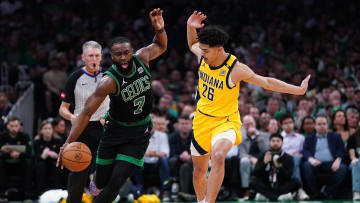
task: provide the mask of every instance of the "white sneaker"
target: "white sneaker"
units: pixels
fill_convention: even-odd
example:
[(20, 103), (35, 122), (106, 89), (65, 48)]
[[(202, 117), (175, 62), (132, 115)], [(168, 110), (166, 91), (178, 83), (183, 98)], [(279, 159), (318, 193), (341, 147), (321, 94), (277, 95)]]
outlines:
[(298, 192), (297, 196), (298, 200), (308, 200), (309, 198), (309, 197), (303, 189), (300, 189)]
[(360, 200), (360, 192), (353, 192), (353, 200)]
[(256, 201), (266, 201), (269, 199), (267, 198), (263, 195), (260, 193), (256, 193), (255, 200)]
[(279, 201), (285, 201), (292, 200), (292, 194), (291, 193), (287, 193), (287, 194), (280, 195), (278, 198)]

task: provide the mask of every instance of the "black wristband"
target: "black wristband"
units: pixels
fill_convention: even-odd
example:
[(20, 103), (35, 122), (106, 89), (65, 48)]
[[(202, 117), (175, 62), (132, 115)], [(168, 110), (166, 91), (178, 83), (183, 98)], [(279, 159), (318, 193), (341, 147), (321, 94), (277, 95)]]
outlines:
[(161, 30), (156, 30), (156, 33), (159, 34), (165, 31), (165, 29), (163, 28), (159, 29)]

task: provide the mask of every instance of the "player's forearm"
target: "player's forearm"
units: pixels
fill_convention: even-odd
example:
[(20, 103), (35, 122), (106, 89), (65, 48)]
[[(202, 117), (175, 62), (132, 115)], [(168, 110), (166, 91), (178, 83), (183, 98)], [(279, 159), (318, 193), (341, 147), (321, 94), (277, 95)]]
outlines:
[(189, 48), (190, 49), (191, 49), (193, 44), (194, 44), (198, 41), (197, 32), (195, 28), (191, 26), (187, 25), (187, 40)]
[(264, 87), (266, 89), (278, 92), (284, 93), (295, 94), (299, 94), (300, 90), (301, 89), (297, 86), (289, 84), (274, 78), (269, 77), (267, 78), (266, 79), (266, 85), (262, 87)]
[(161, 29), (156, 31), (156, 33), (153, 40), (153, 43), (157, 44), (161, 49), (162, 51), (162, 53), (166, 51), (167, 47), (168, 40), (166, 32), (164, 28)]

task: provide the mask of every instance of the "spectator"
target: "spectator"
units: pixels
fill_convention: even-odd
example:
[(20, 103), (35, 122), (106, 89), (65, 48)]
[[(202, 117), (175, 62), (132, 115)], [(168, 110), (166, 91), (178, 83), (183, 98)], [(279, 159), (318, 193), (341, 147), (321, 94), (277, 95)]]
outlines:
[(313, 117), (311, 116), (305, 116), (302, 120), (300, 128), (300, 131), (299, 131), (301, 135), (305, 136), (315, 133), (315, 121)]
[(7, 132), (0, 136), (0, 149), (1, 147), (0, 156), (0, 178), (1, 182), (0, 187), (0, 193), (4, 193), (7, 188), (8, 182), (7, 178), (11, 175), (8, 174), (17, 175), (15, 176), (21, 175), (23, 183), (21, 188), (25, 193), (25, 198), (30, 198), (31, 196), (30, 192), (31, 188), (32, 173), (31, 152), (30, 141), (29, 136), (21, 132), (20, 131), (21, 127), (20, 120), (15, 117), (8, 118), (7, 126), (8, 132)]
[(352, 106), (349, 106), (346, 110), (346, 118), (348, 122), (350, 133), (350, 134), (354, 134), (358, 125), (359, 119), (359, 112), (357, 108)]
[(255, 119), (256, 123), (256, 127), (259, 128), (260, 128), (259, 124), (259, 120), (260, 116), (259, 109), (257, 107), (253, 106), (249, 108), (249, 114)]
[[(347, 169), (345, 165), (341, 163), (344, 156), (345, 149), (340, 135), (336, 133), (328, 132), (328, 121), (326, 116), (320, 115), (315, 118), (315, 125), (316, 133), (307, 136), (304, 143), (303, 150), (303, 155), (305, 161), (303, 165), (303, 173), (307, 175), (304, 178), (310, 190), (310, 197), (313, 199), (318, 199), (331, 198), (336, 192), (339, 185), (345, 177)], [(319, 190), (318, 185), (316, 178), (320, 173), (322, 174), (327, 173), (331, 175), (331, 181), (329, 185), (322, 191)]]
[(266, 112), (262, 112), (260, 116), (259, 121), (260, 131), (265, 132), (267, 131), (267, 127), (271, 118), (272, 118), (269, 113)]
[(298, 200), (302, 200), (309, 199), (309, 197), (302, 188), (302, 181), (300, 171), (300, 167), (302, 159), (302, 153), (301, 153), (303, 146), (304, 141), (304, 137), (294, 131), (294, 119), (290, 113), (285, 113), (281, 118), (280, 123), (281, 121), (282, 130), (281, 134), (283, 137), (283, 141), (282, 150), (288, 154), (293, 157), (293, 161), (294, 165), (293, 169), (293, 177), (298, 180), (301, 185), (301, 186), (297, 192), (297, 198)]
[(279, 133), (279, 123), (276, 119), (272, 118), (273, 119), (270, 119), (267, 129), (267, 133), (270, 135), (272, 134)]
[(171, 176), (178, 178), (180, 185), (180, 191), (188, 194), (193, 192), (192, 185), (192, 171), (193, 167), (190, 152), (190, 147), (192, 136), (192, 121), (188, 115), (182, 115), (178, 120), (176, 126), (176, 131), (169, 136), (170, 152), (169, 163), (171, 171)]
[(61, 69), (59, 61), (56, 57), (54, 57), (50, 59), (50, 70), (46, 72), (43, 76), (43, 81), (47, 88), (46, 93), (45, 91), (46, 100), (46, 104), (47, 112), (50, 114), (47, 116), (56, 117), (57, 115), (57, 110), (60, 105), (60, 96), (61, 92), (64, 88), (67, 80), (67, 74)]
[(61, 139), (62, 143), (63, 142), (67, 139), (67, 134), (66, 123), (64, 119), (60, 118), (59, 118), (54, 121), (54, 138)]
[(62, 175), (60, 171), (56, 166), (56, 161), (58, 157), (57, 153), (62, 145), (60, 140), (54, 138), (54, 129), (51, 122), (46, 120), (41, 123), (39, 130), (39, 136), (37, 140), (35, 140), (34, 147), (35, 151), (36, 169), (36, 173), (38, 190), (39, 194), (44, 192), (50, 188), (54, 189), (59, 188), (63, 185), (63, 179)]
[[(281, 200), (291, 200), (292, 198), (291, 193), (296, 191), (300, 188), (300, 184), (298, 180), (292, 177), (293, 173), (293, 169), (294, 165), (292, 156), (283, 151), (282, 152), (283, 137), (279, 134), (272, 134), (270, 137), (270, 149), (265, 152), (262, 152), (258, 158), (259, 160), (256, 164), (251, 181), (250, 185), (251, 189), (255, 190), (255, 193), (259, 193), (272, 201)], [(261, 200), (258, 194), (256, 200)]]
[(354, 93), (355, 95), (355, 90), (354, 86), (347, 86), (345, 90), (346, 101), (343, 105), (342, 103), (342, 109), (346, 109), (349, 106), (351, 106), (355, 104), (355, 100)]
[(168, 121), (167, 126), (169, 130), (169, 132), (173, 132), (174, 130), (173, 126), (177, 119), (178, 114), (172, 107), (173, 101), (173, 97), (169, 94), (165, 94), (165, 95), (161, 97), (158, 104), (156, 109), (155, 110), (155, 114), (158, 116), (164, 117)]
[(243, 119), (243, 125), (246, 131), (247, 132), (243, 135), (242, 142), (239, 146), (240, 170), (241, 180), (241, 184), (245, 191), (244, 193), (244, 197), (248, 197), (249, 195), (248, 191), (251, 171), (253, 170), (258, 160), (258, 156), (262, 153), (269, 149), (269, 134), (259, 132), (256, 128), (256, 124), (254, 118), (250, 115), (246, 115)]
[(270, 114), (271, 117), (274, 117), (275, 113), (277, 113), (280, 109), (280, 101), (277, 99), (273, 97), (269, 98), (269, 99), (267, 103), (266, 112)]
[(149, 141), (149, 145), (145, 154), (144, 161), (144, 166), (143, 170), (137, 169), (133, 177), (135, 186), (138, 194), (144, 189), (144, 176), (154, 175), (158, 178), (160, 175), (160, 180), (162, 192), (162, 201), (170, 201), (170, 191), (169, 184), (166, 183), (170, 177), (170, 169), (168, 161), (169, 153), (170, 151), (169, 146), (168, 137), (164, 131), (155, 130), (160, 128), (155, 126), (158, 125), (158, 120), (165, 121), (163, 117), (153, 117), (154, 124), (154, 129), (152, 130), (151, 137)]
[(4, 125), (4, 121), (9, 112), (10, 112), (11, 108), (11, 104), (9, 102), (7, 97), (5, 93), (0, 91), (0, 110), (1, 114), (0, 121), (0, 135), (4, 129), (3, 130)]
[(352, 172), (352, 186), (353, 196), (353, 200), (360, 200), (360, 164), (359, 160), (360, 154), (360, 128), (358, 128), (355, 134), (350, 137), (348, 141), (347, 150), (347, 154), (348, 152), (351, 161), (350, 168)]
[(332, 128), (333, 132), (335, 132), (341, 135), (341, 137), (346, 148), (347, 142), (351, 134), (348, 126), (348, 122), (345, 116), (345, 112), (342, 110), (336, 110), (332, 115)]

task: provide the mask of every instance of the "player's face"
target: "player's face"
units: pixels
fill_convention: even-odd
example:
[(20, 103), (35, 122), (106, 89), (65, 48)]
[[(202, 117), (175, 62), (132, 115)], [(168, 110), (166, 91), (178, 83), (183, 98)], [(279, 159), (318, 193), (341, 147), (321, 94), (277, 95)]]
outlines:
[(111, 48), (111, 55), (112, 59), (116, 65), (120, 68), (125, 70), (133, 68), (132, 67), (132, 65), (131, 60), (132, 62), (133, 49), (130, 43), (126, 42), (122, 43), (114, 44)]
[(220, 55), (221, 51), (221, 47), (217, 46), (211, 47), (209, 45), (205, 44), (199, 43), (199, 48), (202, 50), (201, 55), (204, 59), (205, 63), (210, 64), (210, 65), (214, 64), (217, 59)]
[(88, 47), (87, 47), (85, 51), (82, 55), (82, 60), (84, 61), (86, 68), (92, 72), (98, 72), (99, 70), (101, 59), (102, 61), (101, 49), (97, 48), (95, 48), (90, 46)]

